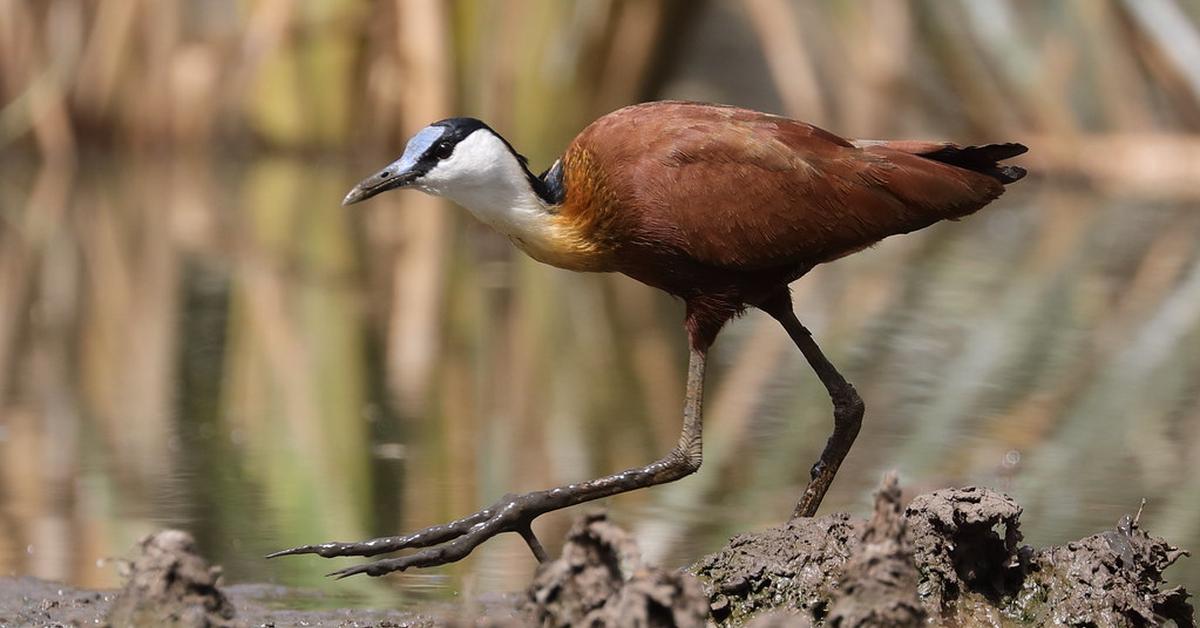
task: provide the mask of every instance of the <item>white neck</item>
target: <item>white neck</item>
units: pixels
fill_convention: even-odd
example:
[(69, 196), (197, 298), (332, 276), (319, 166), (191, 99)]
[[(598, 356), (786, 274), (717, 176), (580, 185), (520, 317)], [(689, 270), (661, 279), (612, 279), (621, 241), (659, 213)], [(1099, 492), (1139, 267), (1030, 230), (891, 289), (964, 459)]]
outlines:
[(550, 210), (532, 188), (523, 169), (515, 159), (509, 156), (502, 176), (483, 178), (473, 182), (467, 182), (445, 191), (442, 195), (467, 209), (480, 220), (500, 232), (510, 236), (521, 236), (531, 228), (545, 221)]
[(524, 168), (502, 140), (489, 131), (477, 131), (459, 143), (451, 157), (435, 166), (417, 185), (425, 191), (448, 198), (467, 209), (480, 220), (512, 239), (536, 257), (530, 248), (541, 249), (551, 245), (551, 215), (549, 207), (533, 189)]

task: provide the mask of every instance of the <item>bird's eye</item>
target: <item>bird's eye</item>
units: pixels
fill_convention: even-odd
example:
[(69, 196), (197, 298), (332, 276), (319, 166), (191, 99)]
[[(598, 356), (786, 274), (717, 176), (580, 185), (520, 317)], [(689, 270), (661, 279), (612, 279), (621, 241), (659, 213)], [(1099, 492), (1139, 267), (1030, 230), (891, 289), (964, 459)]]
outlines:
[(439, 159), (444, 159), (450, 156), (453, 152), (454, 147), (453, 144), (447, 141), (442, 141), (437, 144), (434, 149), (434, 155)]

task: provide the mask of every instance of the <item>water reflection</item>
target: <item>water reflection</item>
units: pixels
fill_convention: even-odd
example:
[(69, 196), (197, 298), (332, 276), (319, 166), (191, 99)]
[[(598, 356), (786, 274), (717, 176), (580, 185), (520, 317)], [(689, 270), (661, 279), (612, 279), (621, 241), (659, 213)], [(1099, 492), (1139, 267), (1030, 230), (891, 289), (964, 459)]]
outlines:
[[(29, 574), (91, 586), (116, 585), (116, 570), (103, 559), (122, 555), (140, 535), (166, 525), (189, 528), (232, 581), (268, 581), (364, 594), (378, 603), (423, 599), (510, 589), (534, 568), (518, 537), (489, 542), (464, 563), (384, 581), (327, 582), (321, 575), (349, 561), (261, 560), (267, 551), (299, 543), (393, 533), (458, 517), (510, 491), (543, 488), (643, 463), (668, 449), (677, 434), (685, 357), (678, 304), (622, 277), (568, 274), (527, 261), (455, 209), (399, 193), (355, 212), (337, 206), (342, 194), (363, 170), (285, 159), (249, 161), (129, 161), (92, 155), (78, 171), (6, 161), (0, 181), (0, 573)], [(881, 471), (897, 467), (910, 491), (981, 482), (1010, 491), (1026, 505), (1026, 540), (1053, 543), (1110, 526), (1146, 496), (1148, 526), (1186, 547), (1200, 548), (1200, 384), (1200, 216), (1194, 202), (1141, 201), (1028, 183), (977, 217), (890, 242), (817, 271), (794, 287), (798, 311), (868, 401), (865, 428), (825, 507), (863, 511)], [(637, 529), (650, 556), (676, 565), (720, 545), (729, 534), (774, 524), (788, 514), (829, 427), (828, 399), (782, 331), (753, 313), (726, 332), (717, 345), (707, 407), (705, 466), (695, 478), (608, 501), (615, 518)], [(544, 539), (560, 538), (573, 512), (539, 521)], [(1173, 577), (1197, 587), (1200, 571), (1185, 562)]]

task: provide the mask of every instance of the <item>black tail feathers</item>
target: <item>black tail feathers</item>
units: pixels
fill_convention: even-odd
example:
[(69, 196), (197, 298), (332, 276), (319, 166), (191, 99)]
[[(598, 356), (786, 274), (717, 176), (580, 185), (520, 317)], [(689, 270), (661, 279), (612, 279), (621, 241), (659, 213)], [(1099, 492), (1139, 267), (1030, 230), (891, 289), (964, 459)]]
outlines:
[(944, 146), (932, 151), (919, 154), (923, 157), (990, 176), (1005, 184), (1013, 183), (1026, 176), (1027, 172), (1023, 167), (999, 164), (998, 162), (1020, 155), (1028, 151), (1027, 147), (1018, 143), (1002, 143), (973, 146)]

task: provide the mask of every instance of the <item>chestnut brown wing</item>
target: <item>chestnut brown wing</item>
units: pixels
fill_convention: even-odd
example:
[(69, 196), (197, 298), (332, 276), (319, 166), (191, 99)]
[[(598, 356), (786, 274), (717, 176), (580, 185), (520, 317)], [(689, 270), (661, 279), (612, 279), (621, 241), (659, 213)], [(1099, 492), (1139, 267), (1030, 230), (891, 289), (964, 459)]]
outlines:
[(960, 217), (975, 211), (1003, 192), (1000, 183), (991, 177), (928, 159), (881, 143), (860, 148), (839, 137), (805, 123), (742, 109), (680, 103), (657, 103), (610, 114), (580, 136), (580, 142), (602, 166), (616, 206), (637, 216), (629, 225), (640, 232), (635, 236), (674, 247), (697, 261), (714, 266), (749, 270), (826, 261), (857, 251), (891, 235), (913, 231), (943, 219)]

